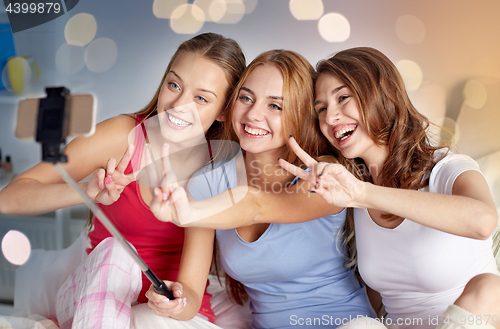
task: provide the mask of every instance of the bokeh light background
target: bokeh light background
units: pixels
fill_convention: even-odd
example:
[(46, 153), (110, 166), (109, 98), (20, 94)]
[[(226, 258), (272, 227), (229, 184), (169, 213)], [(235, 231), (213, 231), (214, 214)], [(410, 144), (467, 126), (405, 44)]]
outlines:
[[(40, 68), (39, 90), (33, 88), (33, 94), (40, 93), (43, 85), (66, 85), (73, 93), (92, 91), (98, 98), (97, 122), (124, 113), (132, 113), (146, 105), (154, 94), (170, 58), (180, 43), (198, 33), (215, 32), (233, 38), (241, 44), (249, 63), (257, 54), (270, 49), (279, 48), (294, 50), (305, 56), (313, 65), (337, 51), (356, 46), (372, 46), (384, 52), (399, 68), (407, 85), (410, 96), (416, 107), (434, 122), (445, 126), (454, 132), (459, 151), (470, 155), (477, 159), (500, 150), (500, 7), (499, 0), (348, 0), (146, 0), (140, 1), (100, 0), (81, 0), (73, 10), (53, 21), (14, 35), (17, 55), (30, 55)], [(33, 164), (40, 160), (39, 146), (34, 143), (16, 141), (14, 137), (15, 109), (0, 111), (0, 130), (3, 154), (11, 154), (14, 161)]]

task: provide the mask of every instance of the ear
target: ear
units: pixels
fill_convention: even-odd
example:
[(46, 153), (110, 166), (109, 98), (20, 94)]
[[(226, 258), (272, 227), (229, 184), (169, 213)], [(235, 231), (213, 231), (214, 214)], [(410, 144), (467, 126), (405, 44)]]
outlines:
[(216, 121), (223, 122), (226, 120), (226, 115), (222, 114), (220, 114), (216, 119)]

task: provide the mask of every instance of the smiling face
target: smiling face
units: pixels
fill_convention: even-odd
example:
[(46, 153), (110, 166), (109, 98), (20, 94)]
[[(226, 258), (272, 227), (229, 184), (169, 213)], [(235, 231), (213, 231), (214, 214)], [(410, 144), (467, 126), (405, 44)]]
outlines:
[(218, 65), (205, 57), (194, 53), (184, 52), (175, 59), (165, 79), (160, 91), (157, 105), (162, 134), (168, 142), (180, 143), (201, 140), (214, 121), (219, 118), (226, 99), (229, 86), (224, 70)]
[(367, 162), (373, 162), (373, 159), (378, 159), (380, 147), (376, 145), (367, 133), (365, 124), (363, 123), (358, 102), (353, 93), (350, 89), (333, 75), (328, 73), (322, 73), (316, 81), (316, 96), (315, 109), (318, 115), (319, 122), (321, 131), (333, 146), (339, 150), (344, 157), (351, 159), (359, 157), (364, 159)]
[(283, 97), (283, 77), (281, 72), (276, 66), (263, 64), (256, 67), (248, 76), (241, 88), (239, 92), (238, 99), (234, 105), (232, 116), (232, 124), (242, 149), (249, 153), (258, 154), (273, 154), (277, 157), (281, 155), (285, 149), (285, 145), (286, 141), (283, 132), (282, 117)]

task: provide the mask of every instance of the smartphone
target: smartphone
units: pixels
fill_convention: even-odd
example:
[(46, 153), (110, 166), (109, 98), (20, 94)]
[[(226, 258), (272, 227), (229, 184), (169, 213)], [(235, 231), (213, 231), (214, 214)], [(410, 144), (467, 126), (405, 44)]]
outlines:
[[(93, 134), (95, 130), (96, 110), (97, 106), (96, 97), (90, 94), (82, 94), (80, 95), (71, 95), (67, 96), (66, 103), (68, 118), (68, 128), (67, 137), (85, 136), (89, 136)], [(15, 134), (18, 139), (25, 140), (34, 140), (37, 132), (38, 114), (40, 98), (28, 98), (20, 101), (18, 105), (17, 120)]]

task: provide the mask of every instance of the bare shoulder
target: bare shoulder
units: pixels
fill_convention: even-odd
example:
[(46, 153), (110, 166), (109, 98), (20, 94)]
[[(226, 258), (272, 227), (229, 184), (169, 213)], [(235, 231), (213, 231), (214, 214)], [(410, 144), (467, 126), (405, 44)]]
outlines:
[(84, 152), (90, 148), (96, 157), (103, 152), (107, 154), (107, 158), (113, 157), (119, 159), (122, 157), (128, 145), (128, 135), (135, 126), (135, 119), (128, 115), (120, 115), (103, 121), (96, 125), (95, 133), (88, 137), (78, 137), (68, 144), (67, 151), (71, 153), (75, 150)]

